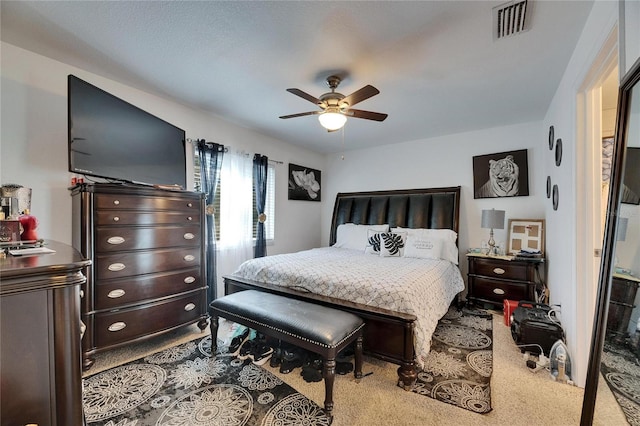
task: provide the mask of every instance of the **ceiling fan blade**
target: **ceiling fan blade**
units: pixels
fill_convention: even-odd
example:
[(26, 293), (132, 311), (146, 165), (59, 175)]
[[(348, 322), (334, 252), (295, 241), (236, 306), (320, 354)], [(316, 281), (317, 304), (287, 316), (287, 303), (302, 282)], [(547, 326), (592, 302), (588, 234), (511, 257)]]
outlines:
[(345, 114), (352, 117), (365, 119), (377, 121), (384, 121), (388, 116), (388, 114), (373, 112), (355, 109), (348, 109)]
[(321, 101), (315, 97), (299, 89), (295, 88), (286, 89), (288, 92), (298, 96), (315, 104), (319, 104)]
[(307, 112), (294, 114), (284, 116), (280, 116), (279, 118), (284, 119), (292, 118), (310, 115), (317, 115), (323, 112), (324, 111), (315, 111), (311, 112)]
[(346, 102), (350, 106), (354, 106), (354, 105), (367, 99), (380, 93), (378, 89), (370, 85), (364, 87), (349, 95), (342, 100), (342, 102)]

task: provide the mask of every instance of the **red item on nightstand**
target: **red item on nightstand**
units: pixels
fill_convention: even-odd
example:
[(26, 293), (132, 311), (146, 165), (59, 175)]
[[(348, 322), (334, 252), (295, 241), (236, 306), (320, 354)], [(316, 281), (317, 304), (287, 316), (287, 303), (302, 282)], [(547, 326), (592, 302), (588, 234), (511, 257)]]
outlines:
[(504, 322), (505, 326), (510, 327), (511, 321), (511, 316), (513, 312), (518, 306), (519, 301), (504, 299), (503, 304)]

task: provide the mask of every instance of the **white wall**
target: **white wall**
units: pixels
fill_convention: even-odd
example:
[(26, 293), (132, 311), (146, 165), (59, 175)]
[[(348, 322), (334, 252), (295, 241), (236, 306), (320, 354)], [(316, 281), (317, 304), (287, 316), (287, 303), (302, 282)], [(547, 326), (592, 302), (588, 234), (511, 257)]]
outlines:
[(640, 59), (640, 1), (633, 0), (622, 1), (621, 14), (623, 15), (621, 21), (621, 36), (624, 60), (624, 68), (622, 74), (628, 72), (639, 57)]
[(547, 222), (548, 279), (550, 286), (552, 303), (561, 304), (561, 316), (572, 361), (572, 372), (574, 381), (580, 386), (584, 386), (590, 346), (590, 339), (594, 308), (593, 302), (597, 283), (577, 283), (576, 270), (586, 265), (580, 265), (576, 255), (577, 248), (576, 237), (577, 198), (582, 195), (576, 193), (577, 183), (577, 172), (576, 157), (578, 148), (577, 133), (577, 98), (579, 90), (611, 31), (615, 28), (618, 16), (618, 2), (595, 2), (584, 29), (557, 90), (544, 120), (544, 129), (554, 124), (556, 136), (562, 138), (564, 146), (564, 153), (561, 167), (556, 167), (553, 155), (544, 155), (542, 167), (543, 173), (550, 175), (553, 183), (558, 184), (560, 195), (559, 209), (555, 212), (549, 202), (545, 204)]
[[(460, 265), (465, 279), (467, 267), (464, 254), (469, 247), (479, 247), (482, 240), (487, 241), (489, 230), (480, 228), (481, 210), (493, 208), (505, 210), (507, 224), (509, 218), (545, 219), (544, 201), (546, 197), (546, 176), (542, 172), (542, 157), (546, 138), (540, 122), (535, 122), (483, 130), (384, 146), (372, 149), (347, 151), (342, 160), (340, 155), (328, 156), (326, 175), (330, 177), (325, 183), (325, 198), (333, 200), (338, 192), (456, 186), (461, 186), (460, 231), (459, 235)], [(472, 156), (482, 155), (528, 148), (529, 196), (523, 197), (480, 199), (474, 201)], [(322, 218), (322, 240), (324, 245), (328, 244), (333, 202), (324, 204)], [(495, 230), (495, 242), (505, 242), (507, 238), (506, 222), (505, 230)], [(344, 142), (348, 149), (348, 139)]]
[(324, 170), (325, 156), (259, 134), (210, 115), (99, 76), (6, 43), (1, 43), (1, 103), (0, 184), (16, 183), (33, 189), (31, 213), (39, 219), (38, 237), (71, 243), (71, 199), (68, 188), (70, 180), (67, 159), (67, 74), (73, 74), (185, 130), (187, 138), (208, 140), (228, 145), (236, 149), (260, 153), (284, 163), (276, 166), (276, 205), (275, 244), (268, 247), (268, 253), (274, 254), (316, 247), (320, 244), (320, 203), (287, 201), (287, 166), (290, 162)]

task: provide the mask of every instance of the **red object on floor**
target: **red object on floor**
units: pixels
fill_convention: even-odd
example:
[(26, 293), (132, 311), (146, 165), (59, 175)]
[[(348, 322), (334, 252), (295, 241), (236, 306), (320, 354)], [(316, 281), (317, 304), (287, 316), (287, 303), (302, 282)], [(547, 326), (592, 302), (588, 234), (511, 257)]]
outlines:
[(518, 306), (518, 301), (511, 300), (505, 299), (503, 302), (503, 304), (504, 322), (505, 326), (510, 327), (511, 319), (511, 315), (513, 312)]

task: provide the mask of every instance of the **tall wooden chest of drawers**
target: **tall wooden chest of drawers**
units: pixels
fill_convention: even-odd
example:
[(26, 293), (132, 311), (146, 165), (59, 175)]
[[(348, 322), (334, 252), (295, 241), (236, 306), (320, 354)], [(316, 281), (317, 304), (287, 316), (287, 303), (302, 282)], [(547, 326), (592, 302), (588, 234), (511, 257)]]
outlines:
[(87, 271), (87, 281), (83, 288), (82, 319), (87, 328), (82, 342), (83, 368), (88, 369), (94, 363), (93, 356), (98, 352), (156, 335), (195, 322), (203, 331), (207, 324), (206, 286), (204, 244), (204, 197), (201, 193), (114, 184), (82, 184), (72, 188), (73, 212), (73, 246), (93, 262)]
[(536, 288), (543, 285), (543, 260), (525, 260), (505, 259), (498, 257), (475, 255), (468, 255), (468, 294), (467, 299), (472, 302), (490, 303), (501, 309), (505, 299), (518, 301), (523, 300), (536, 301)]
[(614, 334), (616, 338), (623, 338), (629, 335), (628, 329), (630, 320), (634, 307), (638, 287), (640, 286), (640, 279), (629, 275), (614, 273), (612, 279), (610, 294), (609, 309), (607, 320), (607, 329)]

